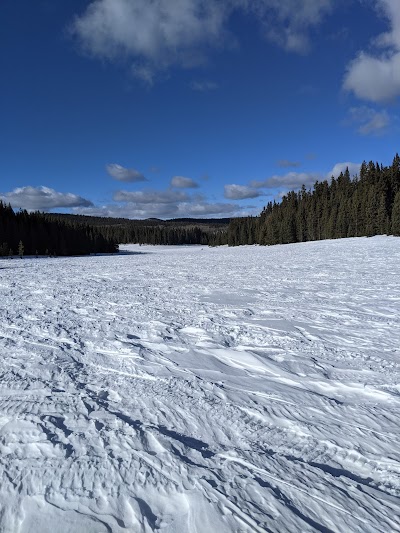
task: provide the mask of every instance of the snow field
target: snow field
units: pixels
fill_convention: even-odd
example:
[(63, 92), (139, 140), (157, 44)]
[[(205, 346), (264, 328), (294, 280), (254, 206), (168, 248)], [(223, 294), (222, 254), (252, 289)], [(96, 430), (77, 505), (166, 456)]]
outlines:
[(283, 246), (226, 248), (126, 246), (120, 255), (73, 258), (0, 260), (0, 291), (2, 315), (0, 332), (0, 531), (7, 533), (153, 532), (173, 533), (288, 532), (400, 532), (400, 238), (378, 237), (307, 243)]

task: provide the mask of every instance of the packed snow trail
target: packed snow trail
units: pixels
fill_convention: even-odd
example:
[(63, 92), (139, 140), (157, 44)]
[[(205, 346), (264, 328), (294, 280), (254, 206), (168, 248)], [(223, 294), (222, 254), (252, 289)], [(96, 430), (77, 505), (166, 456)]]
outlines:
[(165, 533), (298, 532), (400, 532), (400, 238), (376, 237), (269, 247), (220, 248), (128, 246), (120, 256), (0, 260), (0, 290), (2, 314), (0, 338), (0, 531), (7, 533), (60, 533), (147, 532), (161, 530)]

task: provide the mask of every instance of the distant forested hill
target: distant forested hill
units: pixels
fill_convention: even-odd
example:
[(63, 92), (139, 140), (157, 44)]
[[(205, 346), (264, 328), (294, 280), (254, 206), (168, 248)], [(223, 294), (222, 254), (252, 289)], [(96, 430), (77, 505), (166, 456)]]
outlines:
[(168, 220), (162, 220), (153, 218), (144, 220), (134, 220), (119, 218), (109, 218), (64, 214), (49, 214), (45, 216), (50, 220), (63, 222), (67, 221), (95, 227), (108, 238), (120, 243), (133, 243), (159, 245), (182, 245), (195, 244), (212, 245), (225, 244), (227, 240), (227, 230), (230, 220), (229, 218), (217, 219), (197, 219), (183, 218)]
[(232, 219), (228, 228), (227, 239), (229, 245), (254, 244), (269, 245), (349, 237), (370, 236), (384, 234), (400, 235), (400, 158), (398, 154), (394, 157), (392, 165), (387, 167), (371, 162), (362, 164), (359, 175), (352, 179), (348, 170), (329, 181), (316, 182), (312, 190), (308, 190), (303, 186), (299, 192), (292, 191), (286, 194), (279, 203), (271, 202), (264, 208), (260, 216)]

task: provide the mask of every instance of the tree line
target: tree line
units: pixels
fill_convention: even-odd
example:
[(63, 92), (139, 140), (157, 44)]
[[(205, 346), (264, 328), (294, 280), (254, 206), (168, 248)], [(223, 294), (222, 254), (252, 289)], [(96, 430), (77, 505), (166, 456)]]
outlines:
[(348, 169), (336, 178), (315, 183), (312, 190), (306, 190), (304, 185), (299, 192), (291, 191), (286, 194), (279, 203), (275, 202), (267, 203), (259, 217), (248, 217), (232, 219), (227, 230), (226, 241), (231, 246), (250, 244), (270, 245), (350, 237), (372, 236), (382, 234), (400, 235), (400, 158), (397, 153), (391, 165), (385, 167), (374, 162), (362, 163), (359, 174), (352, 179)]
[(397, 153), (390, 166), (383, 166), (373, 162), (363, 162), (358, 176), (351, 178), (348, 168), (337, 177), (315, 183), (312, 189), (307, 190), (304, 185), (300, 191), (290, 191), (278, 202), (268, 202), (259, 216), (228, 219), (175, 219), (166, 221), (158, 219), (136, 220), (84, 216), (20, 211), (15, 213), (10, 206), (0, 202), (0, 256), (16, 254), (77, 255), (93, 253), (112, 253), (118, 250), (118, 243), (133, 243), (159, 245), (184, 245), (197, 244), (213, 246), (226, 245), (234, 246), (248, 244), (273, 245), (317, 240), (390, 234), (400, 236), (400, 158)]
[(114, 253), (119, 250), (117, 242), (94, 227), (80, 224), (73, 221), (63, 221), (50, 219), (47, 214), (37, 212), (29, 213), (25, 210), (14, 212), (11, 206), (0, 201), (0, 256), (26, 255), (58, 255), (62, 256), (73, 255), (81, 255), (93, 253)]

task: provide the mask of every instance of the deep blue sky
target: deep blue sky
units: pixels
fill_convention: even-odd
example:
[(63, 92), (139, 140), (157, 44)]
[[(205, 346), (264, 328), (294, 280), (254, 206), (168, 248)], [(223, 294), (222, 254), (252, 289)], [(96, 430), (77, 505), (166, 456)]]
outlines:
[(400, 45), (400, 0), (251, 0), (152, 0), (3, 0), (0, 5), (1, 132), (1, 169), (0, 196), (15, 207), (129, 217), (228, 216), (259, 212), (265, 203), (292, 188), (335, 174), (348, 165), (353, 173), (365, 158), (388, 164), (399, 149)]

